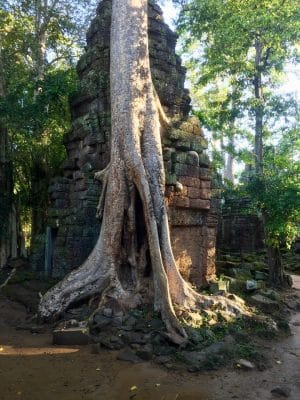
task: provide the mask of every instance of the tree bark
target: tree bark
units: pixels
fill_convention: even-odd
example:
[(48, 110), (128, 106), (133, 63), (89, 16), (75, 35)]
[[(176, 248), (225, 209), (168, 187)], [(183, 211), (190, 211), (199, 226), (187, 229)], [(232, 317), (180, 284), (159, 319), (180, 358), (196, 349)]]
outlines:
[(256, 104), (255, 105), (255, 170), (257, 174), (261, 174), (263, 171), (263, 126), (264, 106), (264, 102), (262, 82), (261, 64), (262, 60), (262, 45), (258, 36), (255, 41), (255, 67), (254, 88)]
[[(254, 89), (256, 102), (255, 109), (255, 171), (258, 177), (263, 177), (263, 126), (264, 122), (263, 121), (265, 109), (264, 108), (264, 101), (262, 79), (262, 72), (263, 62), (266, 62), (268, 55), (268, 50), (266, 51), (267, 55), (263, 58), (263, 47), (260, 39), (258, 36), (255, 41), (255, 68)], [(287, 286), (287, 280), (284, 272), (279, 248), (274, 246), (267, 245), (267, 251), (269, 271), (269, 282), (271, 286), (282, 287)], [(262, 221), (265, 233), (266, 231), (265, 226), (266, 226), (267, 218), (263, 209), (262, 211)], [(265, 234), (265, 239), (268, 239)]]
[(274, 287), (278, 287), (281, 288), (287, 286), (287, 280), (285, 275), (280, 252), (280, 249), (276, 247), (268, 246), (267, 247), (268, 260), (269, 274), (269, 284)]
[[(33, 50), (33, 78), (35, 83), (34, 92), (34, 102), (38, 102), (38, 96), (41, 90), (40, 83), (45, 79), (46, 59), (47, 33), (49, 17), (48, 0), (37, 0), (35, 3), (34, 39)], [(32, 212), (31, 233), (31, 242), (34, 241), (35, 237), (43, 232), (46, 218), (46, 211), (48, 203), (47, 192), (48, 181), (46, 177), (45, 167), (42, 159), (33, 154), (32, 158), (31, 179), (30, 195)], [(35, 135), (38, 137), (43, 133), (36, 129)]]
[[(35, 20), (35, 32), (34, 34), (35, 38), (33, 55), (34, 53), (34, 79), (37, 84), (44, 79), (45, 73), (46, 42), (47, 36), (48, 0), (39, 0), (35, 2), (36, 7)], [(39, 87), (37, 86), (34, 93), (34, 97), (35, 99), (39, 92)]]
[[(17, 256), (17, 222), (16, 209), (13, 202), (13, 187), (12, 164), (9, 155), (10, 150), (9, 147), (9, 141), (8, 132), (3, 119), (0, 119), (0, 208), (1, 206), (0, 215), (0, 268), (6, 265), (9, 258)], [(5, 98), (5, 92), (4, 71), (2, 56), (2, 42), (0, 34), (0, 98)]]
[[(103, 218), (99, 238), (92, 252), (84, 264), (77, 270), (72, 272), (45, 295), (41, 301), (38, 311), (41, 317), (57, 316), (75, 300), (94, 295), (100, 296), (100, 307), (109, 299), (113, 300), (125, 309), (131, 308), (143, 303), (153, 303), (156, 311), (160, 312), (170, 338), (175, 343), (184, 343), (187, 336), (176, 315), (173, 305), (175, 303), (185, 308), (196, 309), (201, 306), (206, 307), (213, 303), (234, 315), (243, 311), (243, 306), (220, 296), (214, 302), (210, 296), (204, 296), (197, 293), (181, 277), (175, 262), (170, 242), (166, 203), (164, 199), (165, 176), (162, 154), (159, 113), (163, 109), (157, 106), (157, 99), (152, 82), (149, 59), (147, 19), (147, 0), (113, 0), (112, 11), (110, 68), (111, 100), (111, 149), (110, 164), (104, 171), (97, 173), (95, 177), (103, 182), (103, 191), (98, 208), (98, 215)], [(148, 248), (152, 265), (147, 265), (145, 255)]]
[[(230, 137), (229, 141), (230, 151), (227, 151), (227, 156), (225, 164), (224, 173), (224, 178), (233, 183), (234, 183), (233, 167), (234, 163), (234, 158), (231, 152), (231, 149), (234, 149), (234, 145), (235, 145), (234, 141), (234, 137)], [(231, 128), (233, 131), (234, 127), (234, 124), (235, 123), (231, 124)]]

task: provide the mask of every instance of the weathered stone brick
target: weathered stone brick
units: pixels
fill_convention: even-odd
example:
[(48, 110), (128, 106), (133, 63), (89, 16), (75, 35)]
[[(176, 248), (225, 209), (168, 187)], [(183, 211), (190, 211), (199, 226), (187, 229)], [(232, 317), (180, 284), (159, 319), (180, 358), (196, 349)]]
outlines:
[(181, 164), (177, 163), (175, 165), (175, 172), (177, 176), (200, 177), (199, 176), (199, 167), (197, 166), (193, 166), (185, 164)]
[(210, 209), (210, 202), (209, 200), (197, 199), (190, 199), (190, 207), (193, 208), (202, 209), (206, 210)]
[(211, 189), (211, 181), (209, 180), (201, 180), (201, 186), (200, 184), (201, 189)]
[(164, 161), (170, 161), (173, 153), (175, 152), (175, 148), (173, 148), (165, 147), (163, 150), (163, 157)]
[(199, 165), (202, 167), (209, 167), (210, 163), (210, 161), (208, 155), (204, 153), (203, 153), (199, 155)]
[(183, 176), (181, 178), (180, 176), (179, 182), (189, 187), (193, 187), (200, 188), (200, 179), (195, 177)]
[(186, 163), (191, 165), (194, 166), (198, 166), (199, 164), (199, 156), (197, 152), (195, 151), (189, 151), (187, 154), (186, 159)]
[(200, 198), (200, 189), (195, 187), (189, 187), (188, 190), (188, 197), (192, 199), (196, 199)]
[(209, 200), (211, 197), (211, 191), (208, 189), (200, 189), (199, 197), (202, 199)]
[(211, 181), (212, 177), (211, 179), (211, 173), (209, 169), (207, 168), (202, 168), (204, 167), (200, 168), (199, 169), (199, 176), (201, 180), (207, 180)]
[(176, 207), (181, 207), (188, 208), (190, 205), (190, 199), (188, 197), (184, 197), (174, 196), (173, 205), (178, 206)]

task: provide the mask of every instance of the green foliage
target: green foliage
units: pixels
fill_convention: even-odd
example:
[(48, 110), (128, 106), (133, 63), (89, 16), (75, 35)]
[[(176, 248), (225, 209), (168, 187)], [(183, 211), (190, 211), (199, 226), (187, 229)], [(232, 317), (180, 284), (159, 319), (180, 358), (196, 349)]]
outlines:
[[(182, 6), (178, 24), (179, 31), (183, 36), (184, 48), (189, 54), (189, 65), (192, 69), (193, 82), (196, 86), (195, 90), (197, 105), (201, 110), (198, 114), (203, 124), (213, 133), (213, 138), (221, 141), (221, 155), (216, 163), (219, 167), (224, 161), (224, 151), (232, 154), (235, 158), (244, 159), (248, 165), (240, 190), (252, 199), (250, 211), (255, 212), (261, 217), (264, 226), (266, 243), (269, 247), (278, 248), (283, 244), (289, 247), (299, 232), (297, 224), (300, 220), (299, 187), (299, 130), (297, 126), (298, 111), (296, 101), (290, 96), (281, 94), (278, 89), (284, 76), (284, 66), (297, 63), (299, 59), (300, 21), (300, 11), (299, 4), (293, 0), (282, 1), (278, 0), (187, 0), (180, 2)], [(240, 150), (235, 150), (233, 138), (241, 143)], [(269, 265), (275, 265), (272, 260), (269, 260)]]
[(272, 70), (282, 70), (284, 64), (288, 58), (295, 59), (297, 54), (295, 49), (290, 45), (299, 40), (300, 22), (300, 10), (297, 2), (290, 0), (283, 2), (279, 0), (211, 0), (206, 1), (198, 0), (186, 0), (182, 9), (179, 20), (179, 31), (185, 33), (187, 46), (197, 40), (203, 44), (202, 73), (199, 79), (202, 83), (211, 82), (217, 75), (230, 76), (236, 76), (245, 80), (251, 79), (255, 71), (253, 63), (255, 40), (260, 37), (263, 47), (264, 73), (270, 74)]
[(86, 19), (95, 5), (95, 1), (82, 0), (75, 3), (69, 0), (44, 2), (40, 0), (34, 2), (25, 0), (18, 1), (11, 0), (0, 4), (0, 43), (1, 47), (0, 58), (2, 74), (0, 79), (5, 93), (0, 99), (0, 122), (7, 128), (10, 142), (10, 156), (13, 164), (14, 190), (21, 220), (27, 223), (33, 208), (45, 208), (48, 202), (47, 191), (50, 178), (57, 174), (65, 156), (65, 149), (62, 142), (65, 133), (70, 127), (69, 97), (75, 92), (77, 84), (75, 62), (81, 52), (86, 28)]
[(299, 129), (296, 128), (285, 134), (277, 146), (270, 146), (266, 148), (264, 160), (264, 173), (261, 175), (253, 175), (246, 186), (246, 190), (251, 197), (253, 207), (264, 212), (265, 219), (265, 230), (267, 243), (272, 246), (278, 248), (284, 245), (290, 247), (300, 232), (299, 228), (300, 214), (300, 140)]
[[(192, 91), (195, 106), (200, 109), (197, 113), (204, 126), (212, 132), (213, 139), (221, 141), (221, 154), (224, 163), (224, 152), (230, 153), (233, 157), (246, 162), (249, 161), (249, 148), (253, 148), (254, 133), (263, 136), (263, 144), (272, 139), (274, 127), (279, 121), (290, 127), (294, 119), (295, 105), (291, 98), (278, 95), (276, 91), (282, 80), (284, 67), (287, 62), (296, 63), (299, 57), (297, 44), (300, 38), (300, 8), (296, 1), (290, 0), (283, 2), (279, 0), (210, 0), (206, 1), (198, 0), (174, 1), (182, 6), (178, 22), (178, 30), (181, 35), (184, 49), (188, 56), (187, 65), (191, 71)], [(259, 113), (262, 113), (262, 129), (256, 126)], [(241, 151), (234, 148), (232, 138), (240, 144)], [(255, 94), (255, 86), (258, 90)]]

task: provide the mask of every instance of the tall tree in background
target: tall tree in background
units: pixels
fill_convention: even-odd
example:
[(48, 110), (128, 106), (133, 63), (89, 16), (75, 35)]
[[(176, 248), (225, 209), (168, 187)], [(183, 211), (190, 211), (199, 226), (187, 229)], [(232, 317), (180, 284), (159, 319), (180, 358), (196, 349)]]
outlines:
[(284, 247), (290, 249), (299, 234), (300, 208), (300, 134), (299, 129), (295, 128), (287, 132), (281, 140), (275, 145), (266, 147), (264, 157), (264, 173), (262, 176), (254, 175), (246, 186), (246, 193), (251, 196), (253, 205), (264, 212), (264, 226), (268, 253), (272, 252), (269, 256), (270, 262), (274, 263), (269, 267), (270, 280), (274, 286), (282, 286), (285, 281), (285, 277), (280, 255), (280, 249)]
[[(221, 296), (215, 298), (197, 293), (182, 278), (175, 262), (170, 242), (166, 204), (164, 198), (165, 178), (160, 131), (160, 123), (166, 125), (167, 121), (153, 87), (149, 61), (148, 38), (147, 0), (112, 0), (110, 67), (111, 119), (112, 124), (110, 165), (103, 171), (95, 174), (103, 183), (103, 193), (98, 211), (103, 216), (99, 238), (89, 257), (80, 268), (72, 272), (45, 295), (40, 303), (39, 312), (42, 317), (51, 317), (59, 315), (73, 302), (87, 297), (98, 296), (102, 308), (107, 300), (114, 301), (123, 309), (134, 307), (144, 303), (154, 304), (156, 311), (160, 312), (170, 339), (177, 343), (185, 342), (187, 336), (176, 315), (174, 305), (182, 309), (193, 310), (213, 305), (218, 309), (227, 310), (232, 316), (242, 312), (243, 306)], [(145, 257), (148, 249), (151, 260), (151, 274)], [(141, 220), (145, 222), (140, 230), (137, 224)]]
[[(272, 135), (280, 119), (286, 124), (282, 117), (288, 118), (287, 110), (290, 103), (282, 97), (275, 94), (275, 90), (278, 85), (278, 77), (284, 70), (285, 65), (290, 62), (296, 62), (298, 57), (296, 44), (300, 41), (300, 11), (299, 4), (293, 0), (210, 0), (206, 1), (198, 0), (186, 0), (183, 5), (179, 20), (179, 29), (186, 34), (186, 44), (197, 41), (202, 48), (200, 55), (199, 82), (205, 85), (215, 79), (229, 79), (235, 77), (241, 94), (240, 101), (254, 132), (254, 143), (253, 160), (255, 168), (256, 179), (264, 180), (264, 145), (275, 139)], [(273, 283), (284, 285), (284, 276), (282, 272), (282, 266), (276, 269), (282, 279), (274, 279), (274, 265), (281, 265), (278, 246), (274, 247), (274, 242), (268, 238), (268, 230), (265, 229), (269, 259), (270, 277)], [(260, 210), (265, 227), (270, 226), (270, 215), (263, 206)]]
[(243, 117), (244, 113), (240, 103), (240, 94), (238, 88), (234, 85), (234, 81), (228, 81), (222, 82), (217, 79), (209, 83), (208, 88), (206, 86), (199, 88), (199, 72), (195, 66), (195, 60), (190, 60), (186, 63), (189, 68), (189, 78), (192, 84), (191, 93), (193, 99), (194, 111), (204, 127), (211, 133), (212, 159), (213, 166), (219, 171), (223, 171), (222, 175), (227, 182), (233, 184), (234, 180), (234, 169), (233, 167), (234, 159), (240, 158), (239, 150), (236, 148), (235, 143), (249, 133), (239, 127), (239, 120)]
[[(10, 148), (8, 130), (4, 119), (0, 117), (0, 206), (0, 268), (2, 268), (6, 263), (9, 257), (16, 257), (17, 253), (17, 226), (15, 206), (13, 200), (13, 193), (12, 164), (10, 156)], [(5, 98), (4, 62), (3, 57), (3, 49), (6, 33), (7, 22), (7, 17), (4, 13), (0, 12), (0, 95), (0, 102)]]
[(62, 144), (62, 138), (70, 123), (68, 101), (68, 95), (75, 90), (75, 63), (83, 47), (85, 32), (85, 21), (97, 1), (81, 0), (75, 4), (69, 0), (50, 0), (20, 1), (10, 0), (0, 3), (1, 18), (0, 23), (1, 38), (2, 84), (5, 88), (5, 95), (2, 94), (0, 101), (0, 115), (2, 126), (5, 126), (7, 139), (10, 144), (9, 158), (13, 169), (14, 183), (11, 183), (11, 198), (13, 186), (18, 195), (18, 209), (23, 216), (29, 212), (33, 236), (43, 231), (48, 199), (47, 192), (50, 178), (56, 173), (64, 157), (64, 148)]

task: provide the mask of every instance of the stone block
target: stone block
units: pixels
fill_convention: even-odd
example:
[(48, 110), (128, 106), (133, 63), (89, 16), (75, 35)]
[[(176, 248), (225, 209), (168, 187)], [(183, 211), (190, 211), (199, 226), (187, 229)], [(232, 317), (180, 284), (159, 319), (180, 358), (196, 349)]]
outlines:
[(199, 176), (199, 167), (186, 164), (181, 164), (176, 162), (175, 167), (175, 172), (177, 176), (200, 177)]
[(84, 180), (78, 180), (75, 185), (74, 191), (83, 191), (87, 190), (87, 182)]
[(177, 163), (184, 164), (185, 164), (187, 156), (187, 153), (185, 152), (177, 151), (172, 154), (172, 161)]
[(173, 153), (175, 152), (175, 148), (173, 148), (165, 147), (163, 150), (163, 157), (164, 161), (170, 161)]
[[(182, 187), (181, 192), (180, 190), (180, 195), (185, 197), (188, 196), (188, 187), (186, 186), (181, 185)], [(178, 181), (177, 183), (179, 183)]]
[(190, 122), (190, 121), (186, 121), (184, 122), (180, 125), (180, 129), (186, 132), (193, 133), (193, 123)]
[(264, 312), (272, 314), (273, 313), (278, 310), (279, 310), (279, 303), (276, 301), (272, 300), (269, 298), (260, 294), (257, 294), (250, 297), (249, 302), (253, 305), (258, 307)]
[(206, 210), (210, 209), (210, 202), (209, 200), (197, 199), (190, 199), (190, 207), (193, 208)]
[(186, 156), (186, 163), (189, 164), (193, 166), (198, 166), (199, 164), (199, 156), (197, 152), (195, 151), (189, 151)]
[(186, 140), (181, 139), (177, 140), (177, 141), (175, 145), (175, 148), (182, 151), (189, 151), (191, 149), (191, 145), (189, 140)]
[(211, 189), (211, 181), (209, 180), (201, 180), (201, 184), (200, 185), (201, 189)]
[(85, 345), (89, 343), (90, 341), (89, 333), (87, 328), (77, 327), (73, 327), (71, 328), (61, 329), (57, 329), (53, 331), (53, 344), (60, 345), (65, 345), (69, 346), (76, 345)]
[(91, 146), (95, 146), (98, 142), (97, 135), (95, 134), (91, 135), (89, 135), (83, 140), (84, 145)]
[(204, 153), (203, 153), (199, 155), (199, 165), (202, 167), (209, 167), (210, 165), (210, 161), (208, 155)]
[(60, 199), (68, 199), (68, 192), (55, 192), (57, 191), (53, 192), (51, 195), (51, 197), (53, 200)]
[(181, 176), (179, 180), (183, 185), (190, 187), (200, 188), (200, 179), (196, 177), (185, 176)]
[(69, 204), (68, 200), (66, 199), (56, 199), (54, 203), (54, 206), (57, 208), (67, 208)]
[(169, 219), (171, 226), (202, 226), (204, 223), (205, 219), (203, 213), (199, 212), (199, 210), (182, 208), (179, 208), (171, 206), (169, 209)]
[(211, 191), (208, 189), (200, 189), (199, 197), (202, 199), (207, 200), (211, 199)]
[(214, 211), (216, 210), (220, 210), (221, 208), (221, 199), (217, 198), (211, 198), (210, 203), (211, 201), (211, 207)]
[(203, 167), (199, 168), (199, 175), (201, 180), (210, 180), (211, 182), (212, 177), (211, 179), (211, 174), (209, 169), (208, 168), (204, 168)]
[(188, 197), (192, 199), (196, 199), (200, 198), (200, 191), (202, 191), (198, 188), (194, 187), (188, 187)]
[(188, 197), (184, 197), (174, 196), (173, 204), (174, 206), (188, 208), (190, 205), (190, 199)]
[(177, 180), (176, 174), (172, 173), (174, 174), (168, 173), (168, 171), (166, 171), (166, 185), (175, 185)]
[(74, 179), (77, 180), (84, 179), (85, 175), (82, 171), (77, 170), (77, 171), (74, 172)]
[(83, 149), (83, 151), (87, 154), (92, 154), (97, 153), (97, 149), (96, 145), (86, 145)]

